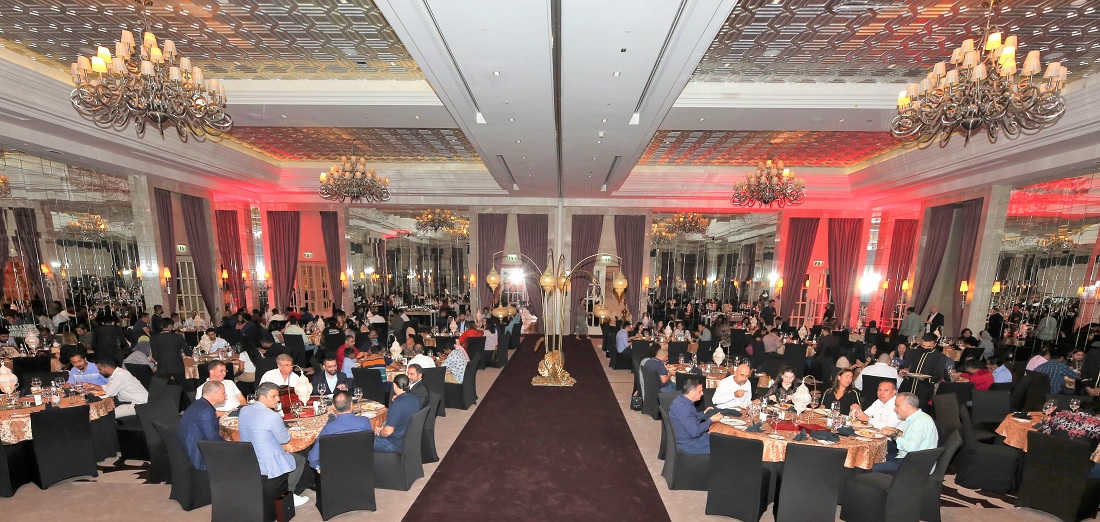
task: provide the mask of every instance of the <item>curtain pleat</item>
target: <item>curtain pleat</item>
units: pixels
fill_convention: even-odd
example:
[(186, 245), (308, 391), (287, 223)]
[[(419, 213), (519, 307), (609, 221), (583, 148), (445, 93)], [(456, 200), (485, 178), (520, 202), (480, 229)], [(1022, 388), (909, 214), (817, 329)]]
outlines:
[(836, 316), (842, 325), (848, 323), (850, 309), (856, 278), (857, 265), (860, 251), (860, 241), (863, 224), (863, 218), (829, 218), (828, 229), (828, 260), (833, 287), (832, 289), (836, 308)]
[(480, 284), (479, 289), (479, 302), (481, 307), (493, 307), (495, 302), (493, 291), (485, 281), (485, 276), (495, 265), (494, 254), (503, 250), (505, 243), (507, 227), (507, 214), (478, 214), (478, 225), (477, 229), (478, 253), (477, 280)]
[(176, 244), (171, 191), (159, 189), (154, 189), (155, 203), (158, 220), (159, 240), (162, 258), (162, 271), (155, 275), (163, 281), (163, 267), (168, 267), (171, 274), (171, 291), (165, 301), (165, 311), (169, 314), (176, 312), (177, 292), (178, 287), (176, 284), (179, 274), (176, 252)]
[(646, 250), (644, 239), (648, 218), (641, 215), (615, 215), (614, 227), (616, 244), (616, 250), (621, 260), (621, 270), (628, 283), (625, 297), (627, 306), (634, 318), (640, 317), (638, 310), (642, 288), (642, 273)]
[(342, 307), (342, 299), (343, 287), (340, 280), (340, 275), (344, 270), (340, 262), (341, 240), (340, 242), (338, 213), (334, 211), (321, 211), (321, 232), (323, 237), (330, 292), (332, 299), (334, 311)]
[[(521, 253), (538, 263), (535, 269), (546, 269), (545, 264), (548, 246), (548, 232), (549, 216), (545, 214), (518, 214), (517, 221), (520, 247)], [(530, 310), (540, 320), (535, 324), (539, 329), (543, 328), (547, 321), (543, 311), (542, 292), (538, 279), (542, 273), (537, 273), (527, 278), (526, 285), (530, 301)]]
[[(960, 225), (959, 244), (959, 260), (956, 268), (954, 289), (960, 288), (962, 281), (968, 280), (973, 262), (973, 257), (979, 232), (980, 220), (983, 207), (983, 198), (968, 200), (958, 204)], [(963, 319), (962, 299), (954, 299), (952, 307), (953, 324), (957, 331), (961, 331)], [(968, 281), (973, 287), (974, 281)]]
[[(571, 252), (570, 266), (572, 267), (581, 260), (597, 253), (602, 233), (604, 215), (574, 215), (572, 219)], [(581, 304), (586, 294), (585, 289), (591, 281), (584, 277), (573, 277), (570, 283), (570, 316), (571, 333), (576, 331)], [(594, 257), (575, 267), (577, 271), (590, 271), (595, 263)]]
[(216, 290), (214, 270), (214, 256), (210, 246), (210, 237), (208, 225), (211, 221), (207, 219), (204, 199), (188, 195), (181, 195), (181, 207), (185, 228), (189, 241), (194, 265), (197, 284), (201, 293), (201, 297), (211, 321), (215, 319), (217, 309), (214, 297)]
[(895, 219), (890, 245), (890, 254), (886, 276), (888, 284), (884, 299), (881, 328), (889, 327), (893, 316), (893, 309), (899, 301), (899, 295), (903, 281), (907, 279), (915, 256), (916, 237), (919, 221), (915, 219)]
[(927, 235), (927, 241), (923, 249), (923, 257), (917, 270), (913, 303), (916, 312), (921, 315), (931, 295), (933, 287), (938, 275), (947, 246), (951, 230), (952, 217), (955, 209), (955, 204), (932, 207), (930, 218), (926, 225)]
[(219, 252), (224, 266), (227, 272), (228, 277), (227, 281), (230, 293), (232, 297), (233, 306), (240, 307), (246, 306), (246, 301), (243, 294), (243, 280), (241, 272), (245, 268), (242, 262), (241, 249), (237, 210), (218, 210), (215, 211)]
[(296, 278), (300, 237), (300, 213), (296, 211), (268, 211), (269, 241), (269, 247), (271, 254), (271, 262), (272, 286), (274, 301), (273, 305), (281, 308), (290, 306), (290, 300)]
[(811, 257), (819, 223), (819, 218), (791, 218), (788, 226), (787, 235), (784, 239), (787, 243), (783, 271), (781, 275), (785, 282), (786, 294), (781, 300), (780, 316), (788, 321), (797, 299), (797, 294), (801, 289), (802, 282), (805, 278)]

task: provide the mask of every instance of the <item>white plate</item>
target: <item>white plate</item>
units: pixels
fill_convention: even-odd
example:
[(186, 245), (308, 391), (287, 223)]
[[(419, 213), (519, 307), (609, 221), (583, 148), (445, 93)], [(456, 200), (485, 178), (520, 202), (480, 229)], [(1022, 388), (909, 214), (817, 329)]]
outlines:
[(868, 442), (872, 440), (873, 439), (861, 436), (857, 436), (856, 435), (855, 440), (863, 441), (864, 442)]
[(304, 430), (304, 427), (300, 426), (292, 426), (288, 428), (288, 431), (300, 431)]
[(774, 439), (780, 440), (784, 440), (786, 438), (782, 436), (774, 434), (769, 434), (768, 437)]
[(738, 426), (745, 426), (748, 424), (746, 421), (735, 418), (723, 418), (719, 421), (724, 424), (737, 427)]
[(1028, 423), (1032, 422), (1031, 419), (1027, 419), (1013, 418), (1018, 422), (1024, 423)]
[(825, 445), (835, 445), (836, 443), (831, 441), (812, 439), (811, 437), (811, 440), (813, 440), (818, 443)]

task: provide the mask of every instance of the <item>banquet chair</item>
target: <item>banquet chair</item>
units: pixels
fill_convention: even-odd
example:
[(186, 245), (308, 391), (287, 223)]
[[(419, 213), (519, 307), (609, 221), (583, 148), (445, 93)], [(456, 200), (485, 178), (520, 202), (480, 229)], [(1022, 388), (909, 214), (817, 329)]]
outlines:
[[(783, 361), (785, 365), (794, 369), (797, 378), (803, 377), (805, 373), (806, 363), (806, 345), (789, 343), (785, 345), (784, 350)], [(835, 363), (829, 366), (835, 367)]]
[(891, 377), (881, 377), (865, 375), (862, 379), (862, 388), (860, 398), (861, 407), (865, 409), (871, 406), (877, 399), (877, 390), (880, 383), (892, 379)]
[(373, 475), (376, 489), (386, 489), (408, 491), (416, 480), (424, 476), (421, 449), (423, 431), (429, 408), (421, 408), (410, 420), (405, 433), (402, 451), (398, 453), (374, 453)]
[(935, 424), (938, 432), (938, 440), (943, 441), (947, 439), (948, 435), (956, 431), (961, 432), (962, 430), (959, 405), (953, 393), (952, 394), (938, 395), (933, 397), (934, 417)]
[[(35, 356), (31, 357), (15, 357), (11, 359), (12, 365), (12, 372), (17, 378), (19, 383), (24, 383), (29, 388), (30, 374), (34, 373), (41, 374), (45, 374), (50, 372), (50, 358), (45, 356)], [(26, 394), (25, 388), (21, 393)], [(44, 381), (43, 384), (48, 384)]]
[[(672, 392), (664, 392), (658, 394), (658, 400), (661, 418), (669, 418), (669, 412), (672, 401), (682, 393), (674, 391)], [(658, 460), (665, 460), (666, 450), (666, 435), (662, 424), (661, 431), (661, 439), (658, 454)]]
[(31, 442), (23, 442), (16, 444), (6, 444), (0, 445), (0, 498), (11, 498), (19, 487), (32, 481), (31, 465), (28, 459), (33, 458), (29, 453), (31, 449)]
[(148, 390), (150, 389), (151, 383), (153, 376), (153, 370), (150, 366), (142, 364), (125, 364), (125, 368)]
[(1049, 377), (1042, 373), (1030, 371), (1025, 373), (1022, 377), (1014, 382), (1010, 395), (1010, 402), (1012, 411), (1040, 411), (1046, 395), (1050, 392)]
[(643, 367), (641, 371), (642, 375), (642, 386), (643, 406), (641, 411), (643, 414), (651, 416), (654, 420), (660, 420), (660, 413), (658, 397), (660, 386), (660, 380), (656, 372), (652, 369)]
[(293, 359), (294, 363), (302, 368), (309, 366), (308, 355), (307, 357), (304, 339), (299, 335), (284, 335), (284, 345), (287, 352)]
[(90, 422), (95, 456), (97, 462), (110, 458), (116, 457), (120, 450), (115, 413), (112, 411)]
[(521, 342), (521, 328), (513, 328), (509, 340), (509, 349), (519, 349)]
[(387, 385), (383, 382), (382, 373), (378, 370), (374, 368), (352, 368), (354, 386), (363, 390), (363, 398), (387, 405)]
[(256, 455), (250, 442), (236, 442), (203, 440), (197, 443), (208, 469), (212, 509), (211, 518), (212, 522), (231, 521), (260, 521), (269, 522), (275, 520), (275, 499), (288, 490), (288, 473), (272, 478), (267, 478), (261, 475)]
[(317, 506), (323, 520), (328, 520), (335, 516), (352, 511), (363, 510), (376, 511), (374, 468), (374, 435), (372, 431), (354, 432), (321, 436), (318, 440), (320, 451), (320, 467), (323, 472), (318, 475), (316, 492)]
[(975, 440), (968, 410), (962, 409), (960, 413), (963, 441), (955, 478), (957, 484), (966, 488), (986, 490), (999, 493), (1008, 493), (1015, 490), (1020, 450), (1009, 446), (982, 444)]
[(475, 355), (467, 364), (462, 384), (444, 382), (444, 400), (446, 407), (460, 408), (466, 411), (471, 406), (477, 403), (476, 386), (477, 368), (480, 363), (481, 354)]
[(437, 451), (435, 439), (435, 425), (437, 414), (437, 409), (442, 406), (442, 396), (435, 392), (429, 390), (428, 405), (428, 414), (425, 420), (421, 449), (422, 462), (427, 463), (438, 462), (440, 458)]
[(940, 522), (940, 505), (941, 493), (944, 476), (947, 470), (962, 444), (962, 438), (959, 431), (954, 431), (945, 439), (940, 439), (944, 451), (939, 458), (932, 473), (929, 477), (923, 493), (921, 508), (921, 520), (929, 522)]
[(442, 400), (445, 392), (445, 378), (446, 368), (439, 367), (433, 368), (424, 368), (422, 372), (422, 379), (429, 392), (437, 394), (440, 398), (440, 402), (438, 406), (437, 416), (442, 417), (446, 416), (445, 405)]
[(974, 390), (972, 397), (972, 425), (984, 428), (994, 428), (1000, 424), (1011, 411), (1009, 396), (1010, 392), (1006, 390)]
[(184, 511), (188, 511), (211, 504), (210, 481), (207, 471), (196, 469), (191, 462), (189, 457), (181, 447), (176, 434), (177, 430), (159, 421), (154, 421), (152, 425), (163, 442), (169, 459), (171, 479), (171, 490), (169, 498), (176, 501)]
[(618, 352), (617, 349), (613, 348), (611, 354), (611, 359), (608, 366), (613, 370), (632, 370), (632, 360), (633, 362), (632, 350), (628, 351)]
[(845, 482), (840, 518), (847, 522), (879, 522), (887, 520), (894, 522), (918, 522), (921, 517), (922, 496), (914, 493), (919, 491), (923, 492), (933, 467), (944, 452), (944, 448), (934, 448), (905, 454), (896, 476), (876, 472), (854, 475)]
[(950, 394), (954, 394), (960, 407), (964, 407), (972, 401), (972, 396), (974, 389), (974, 383), (970, 382), (953, 382), (945, 381), (940, 383), (936, 388), (936, 395)]
[(506, 366), (508, 361), (508, 349), (509, 339), (505, 338), (503, 330), (498, 330), (498, 346), (492, 356), (492, 366), (496, 368), (502, 368)]
[(149, 482), (155, 483), (170, 482), (171, 478), (169, 458), (166, 447), (153, 425), (154, 422), (161, 422), (174, 431), (178, 429), (179, 420), (180, 416), (176, 404), (167, 399), (134, 406), (144, 435), (147, 450), (150, 457)]
[(671, 421), (668, 415), (664, 415), (661, 421), (665, 436), (665, 460), (662, 472), (669, 488), (673, 490), (690, 490), (703, 491), (707, 490), (710, 456), (684, 453), (677, 445)]
[(672, 342), (669, 342), (667, 348), (669, 357), (669, 361), (674, 363), (679, 361), (679, 356), (682, 355), (685, 357), (685, 361), (690, 361), (690, 354), (688, 352), (689, 343), (685, 341), (676, 341)]
[[(846, 449), (803, 444), (787, 444), (784, 462), (777, 481), (778, 492), (773, 507), (773, 514), (777, 522), (823, 521), (828, 522), (835, 520), (836, 507), (839, 502), (844, 479), (847, 475), (845, 471)], [(716, 473), (712, 465), (712, 474)]]
[(746, 522), (757, 521), (766, 510), (768, 502), (771, 472), (763, 466), (763, 440), (712, 433), (709, 435), (711, 452), (706, 472), (707, 486), (706, 514), (732, 517)]
[(467, 354), (472, 360), (475, 356), (479, 356), (479, 361), (481, 361), (476, 369), (478, 370), (485, 369), (484, 361), (485, 357), (485, 347), (486, 337), (471, 337), (467, 339)]
[(32, 412), (30, 416), (31, 429), (34, 437), (31, 443), (37, 468), (37, 485), (44, 490), (62, 480), (79, 476), (97, 476), (97, 470), (89, 418), (91, 408), (87, 405), (64, 408), (53, 408)]
[(713, 363), (713, 345), (714, 341), (698, 341), (696, 354), (698, 358), (698, 363), (702, 364), (707, 363)]
[(1084, 478), (1094, 464), (1091, 460), (1092, 448), (1088, 443), (1059, 436), (1044, 434), (1030, 430), (1027, 435), (1028, 450), (1024, 458), (1023, 475), (1017, 497), (1016, 507), (1028, 507), (1049, 513), (1068, 522), (1074, 522), (1095, 516), (1097, 512), (1097, 494), (1100, 481)]

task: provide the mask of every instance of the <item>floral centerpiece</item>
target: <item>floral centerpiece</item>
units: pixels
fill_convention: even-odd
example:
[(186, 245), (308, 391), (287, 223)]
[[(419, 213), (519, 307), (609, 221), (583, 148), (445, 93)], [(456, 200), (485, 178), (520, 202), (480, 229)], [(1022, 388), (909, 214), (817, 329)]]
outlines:
[(1075, 413), (1068, 411), (1062, 411), (1056, 413), (1045, 420), (1039, 423), (1037, 430), (1042, 433), (1057, 435), (1089, 442), (1095, 445), (1100, 439), (1100, 419), (1084, 413)]

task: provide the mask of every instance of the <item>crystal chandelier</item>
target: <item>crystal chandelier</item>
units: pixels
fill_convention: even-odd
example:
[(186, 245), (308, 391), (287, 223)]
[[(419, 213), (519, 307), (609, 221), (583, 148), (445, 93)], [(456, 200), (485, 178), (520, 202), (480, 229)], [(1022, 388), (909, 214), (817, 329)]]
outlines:
[(985, 28), (981, 40), (966, 39), (951, 55), (952, 70), (948, 71), (946, 62), (937, 63), (924, 79), (917, 83), (912, 83), (899, 94), (897, 115), (890, 126), (894, 137), (926, 146), (938, 137), (941, 147), (946, 146), (955, 131), (965, 136), (964, 146), (974, 133), (985, 127), (990, 142), (995, 142), (1002, 131), (1008, 138), (1015, 138), (1022, 132), (1037, 131), (1056, 123), (1065, 112), (1065, 101), (1061, 94), (1068, 75), (1068, 70), (1058, 62), (1050, 62), (1041, 78), (1035, 76), (1042, 71), (1039, 50), (1029, 50), (1019, 75), (1016, 62), (1017, 36), (1008, 36), (1002, 41), (1002, 32), (990, 28), (993, 5), (990, 1)]
[(451, 235), (453, 239), (457, 241), (469, 239), (469, 219), (464, 217), (456, 217), (454, 225), (448, 228), (447, 230)]
[(390, 200), (390, 193), (388, 189), (389, 180), (378, 174), (373, 167), (367, 168), (365, 157), (349, 158), (345, 156), (340, 158), (341, 164), (332, 166), (328, 172), (323, 172), (320, 176), (320, 184), (318, 192), (323, 199), (343, 202), (348, 198), (354, 203), (364, 200), (368, 203), (382, 202)]
[(668, 223), (665, 221), (659, 221), (657, 222), (653, 222), (651, 226), (651, 238), (654, 243), (659, 244), (663, 244), (671, 242), (675, 238), (675, 234), (668, 230)]
[(738, 206), (753, 207), (757, 205), (770, 207), (774, 202), (780, 208), (790, 205), (795, 206), (802, 204), (805, 200), (805, 180), (792, 176), (790, 170), (784, 167), (783, 162), (769, 160), (759, 164), (754, 172), (746, 174), (746, 179), (735, 182), (731, 203)]
[(107, 222), (98, 214), (81, 213), (76, 216), (76, 220), (68, 222), (64, 227), (64, 232), (71, 235), (78, 237), (84, 240), (91, 240), (102, 239), (106, 237), (108, 233), (108, 229)]
[(11, 197), (12, 192), (11, 191), (10, 182), (7, 176), (0, 175), (0, 198), (4, 198)]
[(456, 218), (450, 210), (442, 209), (425, 209), (420, 216), (416, 217), (416, 227), (417, 231), (422, 233), (435, 232), (441, 230), (453, 228), (456, 224)]
[(672, 234), (682, 234), (686, 235), (693, 234), (705, 235), (709, 227), (709, 219), (704, 217), (697, 213), (678, 213), (665, 221), (665, 226), (668, 232)]
[(183, 143), (190, 135), (202, 142), (209, 136), (216, 137), (233, 129), (232, 117), (225, 112), (226, 102), (224, 89), (216, 79), (205, 80), (201, 67), (192, 67), (190, 59), (179, 55), (172, 40), (163, 40), (163, 47), (159, 46), (148, 18), (149, 0), (139, 0), (142, 6), (142, 18), (137, 33), (143, 35), (141, 46), (135, 45), (134, 32), (122, 30), (120, 41), (115, 43), (115, 54), (113, 58), (108, 47), (99, 47), (96, 55), (91, 57), (81, 56), (71, 66), (71, 73), (76, 87), (71, 94), (71, 102), (80, 114), (102, 128), (125, 129), (132, 120), (139, 137), (143, 137), (148, 124), (163, 133), (166, 128), (174, 127)]

